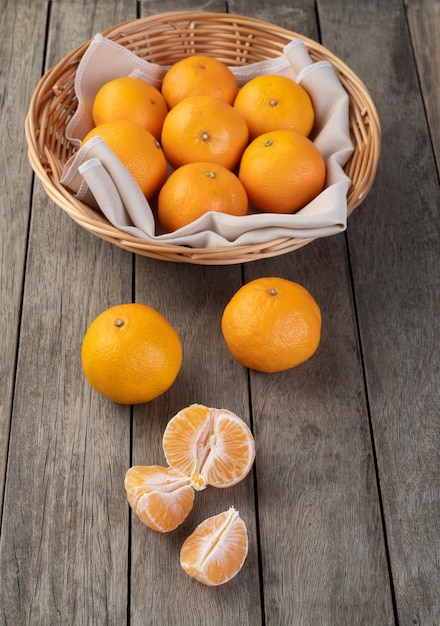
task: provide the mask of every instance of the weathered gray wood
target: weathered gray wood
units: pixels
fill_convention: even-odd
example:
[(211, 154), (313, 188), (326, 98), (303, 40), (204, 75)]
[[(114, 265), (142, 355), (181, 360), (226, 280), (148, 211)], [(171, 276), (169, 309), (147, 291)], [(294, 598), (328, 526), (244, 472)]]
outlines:
[[(133, 624), (145, 624), (145, 615), (162, 616), (163, 623), (190, 626), (194, 624), (219, 625), (226, 623), (254, 626), (261, 623), (259, 591), (258, 551), (256, 534), (254, 500), (252, 474), (240, 483), (228, 489), (209, 488), (197, 494), (193, 511), (180, 527), (167, 536), (162, 536), (142, 525), (137, 519), (133, 519), (131, 605)], [(240, 267), (204, 267), (165, 263), (140, 258), (136, 264), (136, 298), (168, 313), (168, 317), (180, 334), (184, 352), (182, 369), (171, 390), (150, 404), (136, 408), (133, 437), (133, 464), (165, 463), (161, 444), (163, 432), (167, 422), (178, 410), (193, 403), (230, 409), (249, 422), (247, 377), (244, 369), (239, 367), (230, 356), (222, 339), (220, 326), (222, 310), (231, 295), (242, 284)], [(215, 590), (207, 588), (188, 577), (179, 566), (180, 548), (184, 540), (203, 519), (232, 507), (239, 510), (248, 527), (250, 546), (249, 553), (242, 571), (228, 584)], [(174, 589), (171, 602), (166, 589)], [(168, 285), (166, 289), (157, 290), (157, 285)], [(147, 562), (150, 576), (144, 575)]]
[[(131, 583), (131, 616), (133, 625), (145, 624), (146, 616), (152, 616), (148, 623), (155, 624), (159, 615), (162, 623), (189, 626), (200, 624), (215, 626), (227, 623), (253, 626), (262, 622), (259, 593), (258, 551), (252, 474), (233, 488), (222, 490), (211, 488), (197, 494), (194, 508), (187, 520), (171, 534), (163, 536), (143, 526), (135, 517), (132, 522)], [(227, 301), (241, 284), (241, 267), (203, 267), (161, 262), (138, 257), (135, 268), (135, 296), (137, 301), (145, 302), (164, 312), (181, 336), (184, 352), (182, 369), (171, 390), (150, 404), (135, 408), (133, 435), (133, 464), (165, 463), (161, 444), (163, 432), (168, 420), (181, 409), (193, 403), (230, 409), (249, 422), (247, 374), (229, 355), (221, 335), (221, 313)], [(203, 519), (227, 509), (232, 505), (239, 510), (248, 527), (250, 546), (249, 553), (242, 571), (235, 579), (223, 587), (214, 590), (197, 583), (185, 574), (179, 564), (180, 548), (184, 540)], [(142, 15), (175, 10), (223, 12), (225, 4), (216, 0), (208, 2), (142, 2)], [(150, 576), (145, 577), (146, 563)]]
[[(37, 180), (33, 189), (22, 128), (29, 99), (42, 67), (48, 2), (4, 2), (0, 44), (2, 62), (0, 112), (4, 175), (1, 181), (1, 308), (6, 323), (0, 337), (3, 360), (0, 379), (0, 485), (5, 484), (0, 539), (0, 624), (59, 624), (244, 625), (438, 625), (440, 621), (439, 434), (438, 348), (439, 272), (439, 187), (430, 138), (438, 155), (438, 87), (435, 80), (438, 3), (426, 0), (350, 3), (340, 0), (305, 0), (289, 3), (206, 0), (195, 4), (187, 0), (92, 2), (61, 0), (51, 3), (45, 67), (52, 65), (94, 33), (134, 16), (184, 9), (231, 12), (258, 17), (317, 39), (320, 32), (324, 44), (349, 64), (367, 84), (378, 107), (384, 133), (381, 160), (375, 185), (366, 201), (350, 217), (347, 235), (321, 240), (291, 254), (242, 266), (202, 267), (161, 262), (129, 254), (86, 233), (49, 200)], [(202, 491), (188, 520), (175, 532), (165, 536), (151, 532), (130, 514), (123, 487), (124, 472), (134, 463), (164, 463), (160, 440), (168, 419), (191, 401), (229, 408), (253, 425), (258, 450), (254, 472), (234, 489)], [(182, 338), (185, 360), (175, 385), (159, 399), (131, 410), (102, 399), (84, 382), (79, 352), (86, 327), (104, 307), (134, 299), (155, 306), (173, 323)], [(315, 357), (297, 369), (277, 375), (250, 374), (230, 357), (220, 334), (222, 308), (242, 282), (261, 275), (281, 275), (306, 285), (320, 303), (324, 318), (322, 343)], [(200, 520), (233, 504), (240, 510), (250, 529), (250, 552), (240, 575), (223, 588), (209, 589), (192, 580), (179, 568), (179, 551), (184, 538)]]
[[(324, 42), (334, 42), (335, 50), (362, 78), (369, 87), (378, 108), (383, 130), (382, 156), (375, 185), (369, 198), (353, 215), (348, 234), (367, 386), (398, 617), (401, 624), (440, 624), (440, 523), (439, 434), (438, 419), (440, 404), (438, 377), (440, 362), (438, 349), (439, 331), (438, 313), (440, 306), (439, 190), (435, 167), (404, 10), (400, 1), (386, 3), (368, 2), (349, 7), (344, 2), (319, 2), (325, 9), (320, 11)], [(349, 29), (352, 34), (350, 38), (340, 36)], [(424, 66), (424, 74), (429, 75), (429, 66)], [(430, 18), (426, 13), (426, 30)]]
[[(87, 326), (100, 311), (108, 306), (131, 298), (131, 255), (94, 238), (78, 227), (50, 201), (37, 181), (35, 186), (23, 302), (23, 310), (10, 441), (0, 548), (1, 622), (7, 624), (122, 624), (126, 619), (128, 562), (128, 516), (122, 480), (129, 458), (130, 409), (116, 406), (95, 394), (84, 381), (80, 359), (81, 342)], [(112, 23), (134, 15), (135, 3), (94, 3), (52, 3), (50, 18), (47, 67), (59, 60), (66, 52)], [(39, 37), (44, 40), (44, 11), (46, 3), (39, 3), (43, 18), (35, 21), (39, 28)]]
[(140, 9), (142, 17), (176, 11), (189, 11), (193, 12), (197, 11), (218, 12), (225, 12), (225, 2), (222, 0), (198, 0), (193, 2), (190, 0), (183, 0), (179, 1), (173, 0), (140, 0)]
[[(305, 286), (315, 295), (323, 313), (323, 332), (319, 351), (309, 362), (294, 370), (272, 376), (251, 372), (251, 386), (255, 432), (258, 444), (257, 477), (265, 611), (268, 624), (347, 624), (392, 625), (394, 620), (369, 433), (367, 406), (364, 395), (362, 369), (356, 335), (356, 325), (344, 236), (317, 242), (286, 256), (245, 266), (245, 281), (261, 276), (280, 276), (296, 281)], [(296, 3), (296, 11), (289, 11), (285, 5), (278, 5), (271, 19), (267, 7), (252, 6), (252, 15), (273, 21), (280, 17), (278, 24), (317, 40), (318, 35), (314, 2)], [(244, 2), (230, 2), (231, 10), (244, 10)]]
[(405, 3), (414, 54), (428, 121), (430, 134), (436, 157), (438, 170), (440, 166), (440, 113), (439, 109), (440, 95), (440, 83), (438, 78), (440, 74), (440, 2), (436, 0), (406, 0)]
[[(36, 3), (28, 8), (28, 3), (18, 2), (9, 6), (0, 23), (0, 55), (2, 66), (0, 77), (0, 143), (2, 149), (0, 185), (0, 314), (2, 321), (2, 328), (0, 332), (0, 353), (2, 357), (0, 367), (0, 496), (3, 492), (8, 446), (9, 426), (14, 384), (16, 353), (19, 331), (20, 315), (27, 240), (32, 178), (25, 150), (17, 150), (17, 136), (21, 136), (27, 107), (35, 83), (39, 79), (43, 57), (44, 39), (39, 36), (40, 31), (44, 32), (45, 14)], [(0, 518), (3, 503), (0, 497)]]

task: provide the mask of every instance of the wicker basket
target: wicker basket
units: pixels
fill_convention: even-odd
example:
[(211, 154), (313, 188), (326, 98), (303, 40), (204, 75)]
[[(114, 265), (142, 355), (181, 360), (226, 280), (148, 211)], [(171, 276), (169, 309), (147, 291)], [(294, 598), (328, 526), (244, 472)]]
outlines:
[[(375, 107), (364, 85), (350, 69), (323, 46), (298, 34), (259, 20), (239, 15), (184, 11), (167, 13), (123, 23), (106, 30), (103, 34), (148, 61), (168, 66), (184, 57), (196, 53), (212, 55), (231, 66), (238, 66), (278, 57), (287, 43), (296, 38), (302, 39), (313, 61), (324, 60), (330, 61), (349, 96), (349, 109), (351, 132), (355, 150), (344, 169), (352, 182), (347, 197), (348, 215), (363, 201), (370, 189), (376, 172), (380, 151), (380, 126)], [(127, 235), (110, 224), (102, 214), (79, 201), (59, 182), (63, 166), (75, 149), (65, 138), (65, 129), (77, 106), (74, 85), (76, 69), (90, 42), (86, 42), (74, 50), (42, 77), (32, 97), (25, 127), (31, 165), (50, 198), (81, 226), (101, 238), (132, 252), (157, 259), (198, 264), (235, 264), (274, 256), (292, 251), (309, 243), (312, 239), (283, 237), (264, 244), (232, 247), (194, 248), (148, 241)]]

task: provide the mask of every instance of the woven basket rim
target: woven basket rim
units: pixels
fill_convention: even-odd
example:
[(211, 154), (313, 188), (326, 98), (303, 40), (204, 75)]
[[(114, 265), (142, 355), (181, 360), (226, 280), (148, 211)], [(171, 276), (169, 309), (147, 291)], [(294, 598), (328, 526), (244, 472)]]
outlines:
[[(28, 145), (29, 162), (48, 196), (75, 221), (85, 229), (99, 237), (133, 253), (164, 260), (197, 264), (228, 264), (241, 263), (281, 255), (299, 248), (311, 242), (313, 238), (280, 238), (266, 243), (227, 247), (194, 248), (155, 241), (153, 242), (129, 236), (112, 225), (103, 216), (78, 200), (59, 182), (62, 168), (61, 157), (53, 152), (55, 144), (61, 150), (69, 148), (62, 140), (57, 144), (56, 133), (49, 134), (49, 143), (45, 134), (48, 116), (66, 115), (58, 100), (60, 87), (73, 79), (80, 59), (91, 43), (89, 39), (73, 49), (41, 77), (32, 95), (25, 122), (25, 133)], [(259, 19), (238, 14), (197, 11), (171, 11), (141, 18), (125, 21), (105, 29), (101, 34), (123, 45), (136, 45), (146, 33), (157, 35), (161, 26), (170, 25), (174, 27), (187, 23), (215, 24), (217, 31), (222, 24), (225, 28), (246, 29), (249, 36), (253, 32), (265, 35), (261, 45), (271, 48), (262, 50), (263, 58), (273, 58), (275, 49), (281, 54), (283, 47), (292, 39), (302, 40), (313, 60), (327, 59), (331, 62), (342, 84), (348, 93), (350, 105), (350, 126), (355, 147), (355, 151), (343, 170), (353, 182), (347, 194), (347, 217), (365, 199), (373, 184), (380, 156), (381, 140), (381, 128), (375, 105), (367, 89), (361, 80), (342, 60), (320, 43), (295, 32)]]

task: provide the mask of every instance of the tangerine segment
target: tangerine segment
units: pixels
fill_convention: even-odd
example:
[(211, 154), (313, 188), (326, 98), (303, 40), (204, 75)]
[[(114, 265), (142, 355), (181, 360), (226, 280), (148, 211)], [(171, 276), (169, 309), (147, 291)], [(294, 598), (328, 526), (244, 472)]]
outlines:
[(193, 506), (195, 493), (188, 478), (174, 469), (154, 465), (152, 466), (135, 466), (130, 468), (125, 475), (125, 486), (130, 507), (143, 523), (152, 529), (159, 532), (168, 532), (173, 530), (183, 522), (191, 511)]
[(227, 511), (211, 517), (202, 522), (184, 542), (181, 549), (180, 559), (181, 565), (185, 572), (203, 584), (210, 586), (220, 585), (230, 580), (239, 572), (242, 567), (248, 552), (248, 538), (246, 526), (236, 509), (232, 507)]
[(163, 435), (163, 448), (168, 465), (190, 477), (192, 486), (197, 490), (202, 490), (208, 485), (221, 488), (229, 487), (236, 484), (248, 474), (255, 457), (255, 442), (250, 429), (242, 419), (228, 410), (211, 408), (199, 404), (195, 404), (183, 409), (170, 420)]

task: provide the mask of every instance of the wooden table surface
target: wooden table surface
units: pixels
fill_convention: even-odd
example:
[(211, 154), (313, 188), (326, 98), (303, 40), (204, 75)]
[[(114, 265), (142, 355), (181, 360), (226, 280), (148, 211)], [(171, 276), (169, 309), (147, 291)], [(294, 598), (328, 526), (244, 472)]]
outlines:
[[(159, 625), (438, 626), (440, 622), (440, 436), (440, 320), (440, 202), (438, 170), (440, 155), (440, 2), (436, 0), (302, 0), (271, 3), (258, 0), (66, 1), (20, 0), (2, 2), (0, 91), (1, 177), (0, 486), (0, 623), (6, 625)], [(261, 18), (321, 42), (356, 71), (372, 95), (381, 120), (383, 145), (377, 175), (371, 192), (350, 218), (347, 231), (276, 258), (229, 266), (199, 266), (154, 260), (127, 252), (84, 231), (50, 200), (30, 168), (23, 128), (25, 115), (39, 77), (72, 49), (104, 29), (125, 20), (167, 11), (186, 9), (236, 13)], [(123, 485), (125, 471), (133, 464), (164, 463), (159, 439), (168, 420), (180, 409), (194, 402), (227, 408), (242, 416), (253, 427), (257, 452), (253, 472), (239, 485), (227, 490), (205, 490), (185, 524), (166, 536), (152, 532), (130, 513)], [(142, 301), (160, 310), (178, 330), (184, 347), (184, 364), (175, 385), (159, 399), (134, 408), (114, 404), (95, 393), (84, 380), (79, 352), (86, 328), (97, 314), (115, 303)], [(297, 369), (273, 375), (247, 371), (229, 356), (218, 327), (223, 307), (239, 286), (255, 277), (278, 275), (301, 283), (313, 293), (323, 312), (323, 336), (317, 355)], [(251, 547), (243, 569), (229, 584), (208, 589), (187, 576), (179, 566), (180, 545), (199, 521), (232, 505), (238, 508), (248, 527)]]

